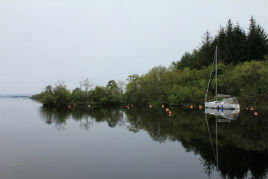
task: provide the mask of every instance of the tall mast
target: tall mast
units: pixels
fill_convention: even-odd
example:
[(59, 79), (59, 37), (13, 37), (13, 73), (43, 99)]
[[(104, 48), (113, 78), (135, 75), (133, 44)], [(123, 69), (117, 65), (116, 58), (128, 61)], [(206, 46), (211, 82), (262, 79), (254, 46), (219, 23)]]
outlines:
[(215, 70), (216, 68), (215, 72), (216, 84), (216, 89), (215, 87), (216, 91), (215, 89), (216, 97), (216, 102), (217, 100), (217, 47), (216, 45), (215, 57), (216, 55), (215, 60)]
[(213, 68), (216, 60), (215, 61), (216, 55), (215, 57), (216, 53), (216, 50), (215, 52), (212, 65), (211, 68), (210, 75), (207, 88), (205, 98), (205, 103), (207, 100), (207, 96), (210, 83), (213, 72)]

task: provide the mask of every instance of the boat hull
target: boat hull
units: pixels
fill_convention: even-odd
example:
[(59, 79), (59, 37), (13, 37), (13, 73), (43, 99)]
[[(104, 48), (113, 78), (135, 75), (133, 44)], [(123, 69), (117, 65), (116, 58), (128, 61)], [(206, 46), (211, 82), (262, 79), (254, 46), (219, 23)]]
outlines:
[(222, 110), (209, 108), (205, 108), (205, 113), (208, 114), (216, 116), (217, 116), (221, 117), (217, 119), (219, 123), (220, 122), (230, 122), (232, 120), (236, 120), (240, 111), (240, 109), (236, 108), (238, 109), (226, 109)]
[(212, 102), (205, 102), (205, 108), (218, 109), (240, 109), (240, 105), (238, 104), (231, 104), (220, 101), (214, 101)]

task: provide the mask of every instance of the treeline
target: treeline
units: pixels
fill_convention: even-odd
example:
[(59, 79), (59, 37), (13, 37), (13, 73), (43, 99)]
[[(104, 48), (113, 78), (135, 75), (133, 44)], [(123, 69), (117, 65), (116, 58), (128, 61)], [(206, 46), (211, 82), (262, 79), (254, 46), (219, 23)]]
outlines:
[(225, 64), (236, 64), (247, 61), (252, 60), (264, 60), (266, 54), (267, 56), (268, 44), (267, 34), (261, 26), (256, 23), (255, 19), (251, 16), (250, 23), (247, 34), (241, 27), (238, 23), (234, 26), (230, 19), (227, 23), (226, 27), (220, 27), (218, 32), (213, 38), (208, 31), (204, 34), (203, 39), (199, 48), (195, 49), (191, 52), (186, 52), (181, 58), (178, 62), (172, 62), (173, 66), (177, 69), (182, 69), (186, 67), (193, 69), (200, 69), (205, 66), (207, 66), (212, 62), (214, 55), (216, 45), (219, 50), (218, 58), (221, 63)]
[[(154, 68), (148, 73), (142, 76), (132, 75), (128, 78), (129, 82), (126, 87), (125, 98), (128, 102), (142, 105), (150, 103), (157, 106), (166, 103), (171, 105), (194, 104), (203, 104), (209, 75), (211, 67), (204, 67), (201, 69), (191, 69), (187, 67), (181, 70), (177, 70), (160, 66)], [(241, 63), (234, 66), (221, 64), (218, 67), (218, 94), (230, 94), (239, 98), (241, 105), (267, 105), (268, 95), (268, 81), (267, 77), (268, 71), (267, 67), (268, 65), (267, 61), (254, 61)], [(215, 79), (213, 79), (212, 84), (209, 89), (209, 99), (212, 99), (215, 94)]]
[(53, 87), (50, 85), (47, 86), (44, 91), (39, 94), (32, 96), (32, 99), (38, 100), (43, 103), (44, 106), (56, 106), (58, 107), (70, 105), (73, 106), (83, 106), (104, 104), (107, 105), (117, 105), (122, 103), (123, 95), (123, 89), (119, 87), (119, 86), (114, 80), (110, 80), (106, 86), (107, 87), (97, 86), (93, 90), (92, 87), (87, 78), (85, 81), (80, 83), (80, 87), (78, 87), (71, 91), (71, 90), (67, 89), (64, 82), (59, 82)]
[[(152, 104), (154, 107), (163, 104), (173, 105), (194, 104), (203, 104), (209, 76), (214, 55), (215, 47), (219, 47), (218, 63), (218, 93), (227, 94), (238, 97), (241, 105), (267, 105), (268, 95), (268, 63), (267, 58), (268, 42), (267, 35), (261, 26), (256, 24), (255, 20), (251, 17), (248, 34), (237, 23), (234, 27), (229, 19), (226, 28), (221, 28), (216, 36), (213, 39), (208, 32), (205, 35), (202, 45), (191, 53), (185, 53), (178, 62), (173, 62), (168, 68), (163, 66), (154, 67), (147, 73), (141, 76), (136, 74), (130, 75), (126, 81), (126, 84), (112, 80), (104, 87), (96, 86), (94, 89), (87, 79), (80, 86), (73, 90), (68, 90), (63, 83), (59, 83), (53, 87), (48, 85), (43, 92), (32, 97), (38, 99), (46, 106), (65, 106), (69, 105), (78, 106), (86, 106), (90, 104), (97, 105), (106, 105), (133, 104), (138, 106)], [(215, 79), (213, 79), (209, 91), (208, 97), (212, 99), (215, 93)]]

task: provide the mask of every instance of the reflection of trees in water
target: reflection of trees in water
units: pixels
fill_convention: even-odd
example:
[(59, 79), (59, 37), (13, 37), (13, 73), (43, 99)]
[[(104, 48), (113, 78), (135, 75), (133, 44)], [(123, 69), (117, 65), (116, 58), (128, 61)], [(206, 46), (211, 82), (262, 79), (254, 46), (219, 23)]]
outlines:
[(66, 127), (66, 119), (69, 117), (70, 113), (69, 111), (52, 108), (48, 108), (42, 107), (40, 109), (40, 113), (42, 118), (45, 119), (47, 124), (54, 124), (58, 130), (64, 130)]
[(66, 127), (67, 121), (68, 119), (72, 119), (76, 121), (79, 121), (80, 125), (80, 127), (86, 130), (87, 130), (93, 125), (93, 121), (100, 122), (105, 122), (105, 120), (110, 127), (114, 127), (118, 125), (121, 126), (125, 124), (125, 122), (123, 116), (123, 111), (118, 109), (119, 108), (108, 108), (102, 109), (104, 108), (87, 109), (65, 110), (53, 108), (49, 108), (43, 107), (40, 110), (41, 117), (45, 120), (47, 124), (54, 124), (58, 130), (64, 130)]
[(89, 116), (88, 111), (84, 110), (75, 110), (71, 112), (72, 114), (72, 118), (75, 120), (80, 122), (80, 128), (84, 129), (88, 131), (89, 128), (91, 128), (89, 127), (93, 125), (93, 119)]
[(71, 118), (80, 122), (80, 127), (85, 129), (88, 130), (93, 121), (89, 117), (85, 111), (70, 111), (65, 109), (49, 108), (45, 107), (41, 107), (40, 110), (41, 117), (45, 120), (47, 124), (54, 124), (58, 130), (62, 130), (66, 129), (67, 120)]
[(250, 171), (252, 175), (256, 178), (265, 178), (267, 177), (268, 161), (268, 156), (267, 152), (265, 152), (247, 151), (230, 146), (224, 146), (220, 148), (219, 153), (219, 169), (222, 176), (234, 176), (238, 178), (246, 178), (247, 176), (247, 172)]
[[(212, 147), (216, 145), (215, 140), (216, 133), (215, 126), (215, 120), (212, 116), (208, 118), (209, 128), (214, 140), (212, 144), (209, 137), (208, 130), (204, 117), (203, 111), (172, 111), (172, 118), (168, 117), (167, 113), (162, 111), (158, 112), (150, 110), (138, 110), (134, 108), (125, 111), (117, 108), (101, 108), (88, 110), (82, 110), (62, 111), (54, 109), (49, 109), (41, 108), (41, 116), (45, 119), (48, 124), (62, 125), (66, 126), (66, 120), (73, 118), (75, 120), (80, 122), (80, 127), (87, 130), (93, 124), (93, 120), (96, 122), (106, 122), (110, 127), (121, 126), (126, 126), (128, 130), (135, 133), (144, 130), (150, 135), (152, 139), (162, 143), (166, 141), (176, 141), (180, 142), (187, 152), (192, 152), (196, 155), (200, 155), (200, 159), (201, 163), (204, 167), (204, 171), (210, 176), (213, 172), (217, 170), (217, 165)], [(268, 120), (267, 116), (260, 113), (259, 117), (255, 117), (250, 113), (246, 112), (242, 112), (237, 120), (230, 123), (222, 123), (218, 124), (218, 171), (223, 178), (246, 178), (249, 172), (256, 178), (266, 178), (268, 173), (268, 151), (267, 142), (268, 136), (267, 132), (268, 128)]]
[[(168, 124), (165, 121), (165, 113), (157, 113), (157, 115), (155, 115), (154, 111), (139, 111), (133, 110), (131, 111), (127, 111), (128, 126), (127, 126), (129, 130), (135, 132), (135, 133), (142, 129), (148, 133), (154, 141), (157, 141), (162, 143), (166, 141), (167, 140), (167, 136), (166, 136), (164, 131), (167, 130), (169, 130), (168, 126), (164, 126), (164, 124)], [(163, 125), (162, 127), (160, 126)]]
[[(241, 112), (239, 119), (230, 123), (224, 123), (218, 124), (218, 143), (219, 165), (218, 169), (222, 178), (247, 178), (248, 172), (250, 172), (256, 178), (266, 178), (268, 173), (268, 155), (267, 142), (268, 119), (266, 115), (261, 115), (257, 118), (250, 113), (246, 112)], [(201, 156), (200, 160), (204, 167), (205, 172), (209, 175), (217, 170), (217, 164), (209, 136), (203, 112), (193, 111), (172, 111), (173, 118), (170, 118), (165, 112), (159, 113), (143, 111), (136, 112), (130, 111), (127, 113), (129, 124), (139, 130), (142, 129), (148, 132), (148, 133), (155, 141), (163, 142), (167, 140), (174, 141), (179, 141), (188, 153), (190, 151)], [(209, 125), (211, 133), (213, 137), (213, 144), (215, 150), (215, 138), (216, 134), (215, 125), (215, 119), (211, 116), (209, 119)]]
[(89, 113), (91, 118), (92, 118), (97, 122), (107, 122), (107, 123), (110, 127), (114, 127), (118, 125), (120, 126), (124, 125), (125, 121), (123, 116), (124, 114), (122, 110), (118, 108), (98, 108), (94, 109)]

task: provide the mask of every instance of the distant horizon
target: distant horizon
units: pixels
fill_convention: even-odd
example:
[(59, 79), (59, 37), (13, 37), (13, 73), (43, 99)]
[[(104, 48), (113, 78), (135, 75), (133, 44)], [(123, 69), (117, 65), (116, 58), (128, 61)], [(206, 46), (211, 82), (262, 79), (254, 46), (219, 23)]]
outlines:
[(17, 97), (15, 96), (22, 97), (28, 97), (33, 95), (35, 94), (0, 94), (0, 98), (3, 97)]

